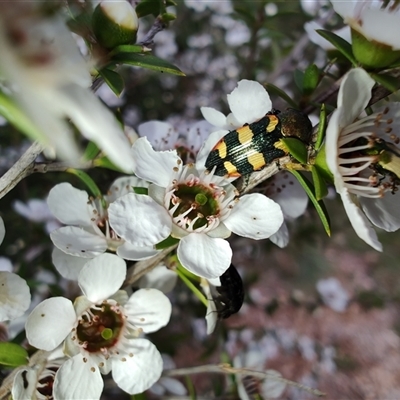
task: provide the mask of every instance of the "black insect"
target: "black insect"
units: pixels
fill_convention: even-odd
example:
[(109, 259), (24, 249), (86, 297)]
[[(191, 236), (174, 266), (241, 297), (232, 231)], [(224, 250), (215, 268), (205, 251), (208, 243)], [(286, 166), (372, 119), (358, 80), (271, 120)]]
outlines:
[(220, 276), (221, 286), (217, 287), (216, 289), (219, 295), (214, 299), (217, 309), (218, 317), (221, 319), (225, 319), (238, 312), (242, 306), (244, 301), (244, 289), (242, 280), (236, 268), (231, 264), (229, 268)]

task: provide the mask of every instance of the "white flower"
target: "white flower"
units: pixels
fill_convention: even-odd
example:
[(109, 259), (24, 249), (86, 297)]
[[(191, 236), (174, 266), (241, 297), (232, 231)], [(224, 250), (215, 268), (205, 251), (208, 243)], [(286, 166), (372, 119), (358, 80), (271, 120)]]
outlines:
[(152, 145), (154, 149), (158, 151), (171, 150), (175, 149), (186, 164), (187, 163), (194, 162), (197, 154), (205, 140), (208, 136), (211, 130), (211, 126), (208, 122), (203, 120), (190, 123), (180, 123), (179, 127), (175, 128), (170, 122), (166, 122), (153, 120), (140, 124), (138, 127), (138, 132), (141, 137), (146, 136), (149, 141)]
[(205, 119), (211, 124), (218, 128), (231, 130), (242, 126), (247, 123), (252, 123), (264, 117), (267, 112), (271, 111), (272, 107), (272, 103), (268, 93), (262, 85), (256, 81), (242, 80), (238, 82), (237, 87), (227, 96), (228, 102), (231, 112), (227, 117), (221, 112), (210, 107), (201, 107), (201, 111)]
[(57, 155), (63, 158), (76, 159), (81, 155), (72, 130), (65, 120), (69, 118), (85, 137), (99, 145), (116, 165), (126, 172), (131, 171), (130, 145), (115, 117), (88, 88), (91, 84), (90, 68), (80, 54), (75, 41), (62, 18), (54, 12), (43, 13), (40, 2), (0, 3), (0, 65), (1, 75), (11, 86), (13, 95), (22, 109), (32, 121), (38, 132), (36, 139), (40, 139), (45, 145), (55, 147)]
[(264, 192), (268, 197), (277, 202), (280, 206), (285, 220), (279, 230), (269, 238), (273, 243), (282, 248), (287, 246), (289, 239), (289, 233), (286, 221), (291, 221), (303, 215), (306, 210), (308, 202), (308, 197), (299, 182), (291, 174), (286, 171), (283, 171), (268, 179)]
[[(6, 271), (0, 271), (0, 321), (12, 320), (23, 315), (30, 305), (31, 299), (30, 291), (26, 281), (16, 274)], [(3, 240), (5, 235), (5, 227), (2, 218), (0, 218), (0, 245)]]
[(318, 292), (322, 298), (323, 302), (328, 306), (334, 310), (338, 312), (343, 312), (346, 310), (349, 300), (349, 295), (343, 287), (338, 279), (331, 277), (332, 278), (323, 279), (318, 281), (316, 286)]
[(133, 157), (135, 161), (134, 171), (137, 176), (152, 183), (149, 187), (149, 196), (130, 193), (113, 202), (109, 208), (110, 225), (119, 236), (134, 245), (141, 246), (155, 245), (170, 236), (180, 239), (177, 251), (178, 257), (183, 266), (196, 275), (207, 278), (219, 277), (230, 265), (232, 254), (229, 244), (225, 239), (233, 232), (239, 235), (255, 239), (265, 239), (277, 231), (283, 222), (283, 216), (279, 206), (275, 202), (260, 194), (245, 195), (238, 199), (236, 189), (223, 178), (215, 176), (210, 173), (199, 173), (191, 163), (185, 167), (175, 151), (155, 152), (146, 138), (139, 138), (132, 147)]
[(30, 344), (40, 349), (50, 351), (63, 344), (64, 353), (70, 357), (61, 367), (56, 374), (53, 391), (55, 399), (99, 399), (103, 388), (102, 374), (112, 373), (113, 378), (119, 387), (130, 394), (140, 393), (147, 389), (159, 379), (162, 371), (162, 357), (151, 341), (138, 337), (143, 333), (148, 333), (156, 331), (168, 323), (171, 313), (171, 305), (167, 297), (156, 289), (140, 289), (129, 297), (126, 292), (119, 290), (126, 276), (126, 266), (124, 261), (115, 255), (103, 254), (89, 261), (80, 272), (78, 282), (84, 294), (76, 299), (74, 303), (64, 297), (56, 297), (45, 300), (34, 309), (28, 318), (26, 325), (27, 338)]
[(358, 236), (375, 249), (382, 252), (382, 247), (371, 224), (390, 232), (397, 230), (400, 226), (400, 205), (397, 193), (399, 170), (397, 166), (399, 158), (399, 140), (397, 134), (400, 130), (399, 122), (400, 110), (400, 103), (390, 103), (368, 116), (360, 117), (371, 98), (371, 92), (374, 82), (364, 70), (357, 68), (350, 71), (344, 78), (341, 84), (338, 96), (338, 107), (332, 115), (327, 128), (326, 137), (326, 159), (328, 167), (333, 175), (336, 191), (340, 194), (349, 219)]
[(47, 363), (43, 366), (39, 364), (31, 367), (26, 367), (19, 369), (14, 378), (12, 389), (12, 395), (13, 399), (26, 400), (36, 400), (48, 398), (53, 398), (53, 385), (55, 376), (57, 371), (63, 362), (68, 359), (63, 354), (60, 348), (57, 349), (48, 356)]
[(369, 40), (371, 40), (391, 46), (393, 50), (400, 50), (400, 14), (398, 11), (398, 4), (394, 1), (390, 1), (383, 5), (382, 1), (377, 0), (367, 1), (351, 0), (347, 1), (337, 0), (330, 0), (335, 11), (343, 18), (345, 23)]
[(110, 227), (108, 219), (107, 206), (121, 196), (133, 191), (133, 187), (147, 187), (146, 183), (135, 177), (123, 177), (116, 180), (112, 185), (107, 196), (105, 196), (105, 204), (99, 199), (92, 199), (85, 191), (77, 189), (68, 183), (62, 183), (55, 186), (50, 192), (48, 198), (48, 203), (50, 210), (59, 221), (68, 225), (52, 232), (50, 236), (56, 248), (53, 253), (53, 263), (62, 276), (69, 279), (76, 279), (79, 272), (88, 259), (95, 257), (109, 250), (117, 253), (120, 257), (132, 260), (137, 260), (150, 257), (158, 252), (151, 246), (138, 248), (126, 242), (116, 235)]
[(17, 213), (31, 221), (39, 223), (44, 222), (45, 226), (46, 232), (49, 233), (61, 226), (54, 216), (50, 211), (46, 200), (36, 199), (30, 199), (26, 204), (21, 201), (17, 200), (12, 204), (13, 208)]

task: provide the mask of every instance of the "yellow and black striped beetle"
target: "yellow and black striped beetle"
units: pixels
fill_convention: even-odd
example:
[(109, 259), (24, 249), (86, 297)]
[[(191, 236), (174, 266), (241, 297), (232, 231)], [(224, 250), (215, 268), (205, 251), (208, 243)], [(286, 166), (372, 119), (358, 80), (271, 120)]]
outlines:
[(312, 125), (307, 115), (295, 109), (288, 109), (283, 112), (277, 110), (273, 110), (257, 121), (228, 132), (214, 147), (209, 154), (205, 163), (207, 170), (212, 171), (215, 166), (214, 174), (219, 176), (234, 177), (239, 177), (260, 170), (272, 162), (288, 154), (277, 146), (280, 139), (287, 137), (297, 138), (306, 144), (310, 142), (312, 134)]

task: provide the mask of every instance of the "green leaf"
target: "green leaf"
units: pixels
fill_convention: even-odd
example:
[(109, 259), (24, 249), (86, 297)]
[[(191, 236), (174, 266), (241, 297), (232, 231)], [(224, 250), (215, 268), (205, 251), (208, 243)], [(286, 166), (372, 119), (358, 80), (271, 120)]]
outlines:
[(107, 55), (112, 58), (115, 54), (122, 53), (144, 53), (149, 51), (151, 50), (146, 47), (141, 45), (124, 44), (122, 45), (117, 46)]
[(355, 67), (359, 64), (358, 63), (354, 56), (351, 44), (339, 36), (334, 33), (333, 32), (321, 29), (319, 29), (315, 31), (320, 35), (327, 40), (345, 56)]
[(305, 72), (298, 70), (300, 69), (295, 69), (295, 70), (293, 74), (294, 80), (296, 85), (301, 92), (303, 91), (304, 73)]
[(144, 195), (148, 195), (148, 188), (142, 187), (133, 187), (134, 193), (137, 194)]
[(94, 160), (94, 165), (97, 167), (104, 168), (119, 172), (123, 173), (125, 171), (123, 171), (119, 168), (112, 162), (111, 162), (107, 156), (105, 156)]
[(138, 17), (140, 18), (144, 16), (152, 14), (156, 17), (162, 12), (163, 5), (163, 1), (161, 0), (141, 0), (141, 2), (136, 6), (135, 10), (137, 14)]
[(328, 192), (327, 186), (325, 181), (319, 171), (318, 167), (314, 166), (312, 166), (311, 170), (315, 192), (315, 196), (318, 201), (322, 199), (327, 196)]
[(303, 94), (306, 96), (310, 96), (314, 91), (318, 85), (318, 84), (320, 80), (320, 71), (318, 67), (314, 64), (308, 66), (304, 73), (303, 84)]
[(160, 17), (163, 22), (167, 23), (176, 19), (176, 15), (171, 13), (163, 13)]
[(86, 172), (72, 168), (68, 168), (67, 167), (66, 172), (70, 173), (78, 177), (88, 188), (94, 197), (98, 198), (102, 198), (102, 194), (100, 190), (94, 181)]
[(37, 140), (45, 144), (48, 144), (48, 141), (44, 134), (38, 129), (29, 117), (28, 117), (14, 100), (2, 91), (0, 89), (0, 114), (11, 124), (24, 134), (33, 140)]
[(10, 367), (17, 367), (23, 365), (28, 365), (28, 354), (26, 349), (15, 343), (5, 342), (0, 342), (0, 364)]
[(315, 148), (318, 152), (323, 142), (325, 135), (327, 123), (326, 113), (326, 109), (325, 104), (321, 104), (321, 106), (319, 118), (320, 118), (319, 123), (318, 129), (316, 142), (315, 144)]
[(166, 3), (166, 7), (171, 6), (177, 6), (177, 2), (176, 2), (173, 0), (166, 0), (165, 5)]
[(185, 76), (185, 74), (177, 67), (173, 65), (168, 62), (150, 54), (138, 53), (118, 53), (112, 57), (112, 62), (120, 64), (127, 64), (151, 69), (162, 72), (165, 72), (181, 76)]
[(400, 87), (400, 83), (399, 79), (394, 77), (387, 74), (382, 74), (370, 73), (370, 76), (377, 82), (385, 88), (391, 91), (392, 92), (396, 92)]
[(100, 150), (98, 146), (93, 142), (89, 142), (85, 150), (83, 157), (86, 160), (92, 160), (99, 154)]
[(103, 69), (99, 71), (99, 73), (104, 80), (112, 90), (119, 97), (124, 88), (124, 82), (121, 76), (116, 72), (112, 70), (107, 68), (103, 68)]
[(171, 236), (160, 242), (155, 246), (157, 250), (161, 250), (172, 246), (178, 243), (179, 241), (179, 239), (174, 238)]
[(274, 85), (270, 83), (268, 83), (264, 85), (268, 91), (269, 92), (278, 96), (281, 98), (292, 107), (297, 109), (298, 107), (297, 103), (293, 100), (281, 89)]
[(279, 141), (283, 142), (287, 150), (290, 154), (293, 157), (298, 161), (303, 164), (307, 164), (308, 152), (306, 147), (304, 143), (300, 140), (296, 138), (292, 138), (288, 137), (289, 138), (283, 138)]
[(321, 200), (318, 201), (314, 193), (314, 189), (312, 184), (299, 172), (294, 170), (289, 170), (296, 178), (302, 186), (306, 192), (314, 206), (320, 218), (326, 232), (330, 237), (331, 231), (329, 217), (326, 209), (324, 204)]

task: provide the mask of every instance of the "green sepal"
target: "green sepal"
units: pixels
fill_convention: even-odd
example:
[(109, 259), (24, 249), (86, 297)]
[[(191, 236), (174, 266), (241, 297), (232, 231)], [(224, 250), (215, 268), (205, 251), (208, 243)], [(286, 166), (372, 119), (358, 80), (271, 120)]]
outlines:
[(303, 176), (300, 172), (293, 170), (289, 170), (296, 178), (306, 192), (314, 206), (320, 218), (326, 232), (330, 237), (331, 232), (329, 216), (327, 212), (326, 208), (322, 200), (318, 201), (315, 195), (313, 186), (309, 180)]
[(104, 68), (98, 71), (100, 75), (111, 89), (116, 95), (116, 96), (120, 96), (120, 95), (123, 90), (125, 85), (124, 84), (123, 78), (116, 72), (112, 70), (107, 68)]
[(95, 167), (105, 168), (108, 169), (122, 173), (126, 173), (118, 167), (111, 161), (109, 159), (107, 156), (103, 156), (103, 157), (96, 159), (93, 164), (94, 164)]
[(326, 112), (326, 108), (325, 104), (321, 104), (321, 106), (319, 118), (319, 123), (316, 141), (315, 144), (315, 148), (318, 152), (324, 140), (326, 129), (327, 123)]
[(281, 98), (292, 107), (296, 109), (298, 108), (298, 104), (292, 99), (281, 89), (274, 85), (270, 83), (267, 83), (264, 85), (268, 92), (276, 95)]
[(141, 2), (136, 6), (135, 10), (138, 17), (139, 18), (146, 16), (151, 14), (156, 17), (165, 10), (165, 8), (162, 0), (141, 0)]
[(25, 348), (15, 343), (7, 342), (0, 342), (0, 365), (2, 365), (15, 368), (16, 367), (28, 364), (28, 354)]
[(127, 64), (147, 68), (161, 72), (165, 72), (181, 76), (185, 76), (185, 74), (177, 67), (170, 63), (155, 56), (151, 54), (137, 53), (118, 53), (113, 56), (111, 62), (115, 64)]
[(358, 63), (353, 53), (353, 52), (351, 44), (339, 36), (334, 33), (333, 32), (321, 29), (319, 29), (315, 31), (321, 36), (327, 40), (336, 48), (356, 67)]
[(392, 92), (396, 92), (400, 87), (400, 83), (399, 79), (388, 74), (382, 74), (370, 73), (370, 75), (374, 80), (385, 88), (391, 91)]
[(85, 172), (77, 169), (72, 168), (68, 168), (67, 167), (66, 172), (74, 175), (78, 177), (87, 187), (95, 198), (101, 198), (102, 194), (100, 190), (92, 178)]
[(289, 138), (281, 138), (280, 140), (284, 145), (288, 153), (298, 161), (303, 164), (307, 164), (308, 153), (307, 148), (304, 143), (300, 140), (296, 138), (292, 138), (288, 137)]
[(310, 64), (307, 68), (304, 73), (303, 82), (303, 94), (306, 96), (310, 96), (314, 91), (317, 87), (320, 80), (320, 71), (318, 67), (314, 64)]
[(97, 144), (93, 142), (89, 142), (87, 146), (83, 155), (84, 160), (91, 161), (89, 160), (94, 160), (100, 152), (101, 151), (97, 145)]
[(148, 195), (148, 188), (142, 187), (133, 187), (133, 190), (135, 194), (144, 195)]
[(327, 186), (325, 181), (319, 171), (318, 167), (312, 165), (311, 170), (313, 180), (313, 184), (315, 189), (315, 196), (318, 201), (322, 199), (327, 196), (328, 192)]
[(161, 250), (170, 247), (179, 243), (179, 239), (175, 238), (174, 239), (171, 235), (164, 240), (156, 244), (155, 247), (157, 250)]
[(204, 305), (206, 308), (208, 304), (208, 301), (205, 296), (197, 287), (193, 282), (187, 275), (186, 273), (186, 269), (183, 267), (179, 267), (179, 265), (177, 269), (176, 267), (176, 272), (179, 277), (193, 293)]
[(0, 113), (7, 121), (24, 134), (33, 140), (37, 140), (45, 144), (49, 144), (48, 140), (43, 133), (39, 130), (28, 116), (26, 116), (19, 106), (11, 97), (6, 94), (0, 89)]

